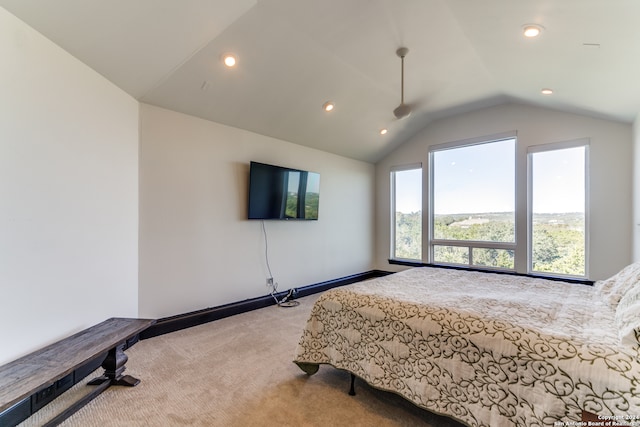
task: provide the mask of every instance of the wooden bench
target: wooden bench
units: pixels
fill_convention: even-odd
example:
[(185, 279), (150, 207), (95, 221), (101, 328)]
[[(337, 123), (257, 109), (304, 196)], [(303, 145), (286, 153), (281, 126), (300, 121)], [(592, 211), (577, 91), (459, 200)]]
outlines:
[(96, 388), (49, 422), (46, 426), (55, 426), (75, 412), (111, 385), (136, 386), (140, 380), (123, 374), (128, 357), (124, 352), (126, 342), (156, 322), (151, 319), (111, 318), (105, 321), (27, 355), (0, 367), (0, 414), (33, 395), (46, 389), (95, 358), (106, 353), (107, 355), (101, 365), (105, 370), (103, 375), (88, 383)]

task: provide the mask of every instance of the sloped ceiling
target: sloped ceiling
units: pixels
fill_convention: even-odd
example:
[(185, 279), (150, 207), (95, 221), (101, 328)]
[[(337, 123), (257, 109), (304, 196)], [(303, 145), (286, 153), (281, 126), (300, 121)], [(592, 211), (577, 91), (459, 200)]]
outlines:
[[(0, 5), (36, 29), (140, 101), (310, 147), (373, 163), (436, 119), (486, 106), (509, 102), (520, 102), (631, 123), (640, 111), (640, 41), (637, 28), (640, 17), (639, 0), (482, 0), (57, 0), (0, 0)], [(405, 60), (405, 101), (414, 106), (410, 118), (396, 120), (392, 112), (400, 104), (400, 60), (395, 53), (401, 45), (410, 48)], [(522, 27), (530, 22), (543, 26), (543, 33), (533, 40), (522, 37)], [(221, 62), (222, 53), (234, 52), (240, 60), (234, 69), (226, 69)], [(329, 99), (337, 106), (330, 114), (323, 111), (321, 107)], [(547, 87), (555, 90), (552, 96), (541, 95), (540, 90)], [(390, 131), (382, 137), (379, 132), (383, 127)]]

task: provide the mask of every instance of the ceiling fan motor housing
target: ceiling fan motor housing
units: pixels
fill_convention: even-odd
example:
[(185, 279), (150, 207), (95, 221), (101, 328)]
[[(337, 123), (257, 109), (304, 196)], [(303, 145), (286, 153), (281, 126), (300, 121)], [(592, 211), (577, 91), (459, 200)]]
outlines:
[(407, 54), (409, 50), (409, 49), (405, 47), (401, 47), (397, 49), (396, 54), (401, 58), (405, 57)]
[(409, 116), (411, 112), (411, 107), (408, 105), (403, 103), (393, 110), (393, 114), (397, 119), (401, 119)]

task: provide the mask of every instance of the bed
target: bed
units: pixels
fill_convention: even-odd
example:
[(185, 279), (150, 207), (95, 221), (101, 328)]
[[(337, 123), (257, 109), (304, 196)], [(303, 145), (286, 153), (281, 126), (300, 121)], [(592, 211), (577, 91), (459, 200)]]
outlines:
[(555, 426), (580, 425), (584, 410), (602, 419), (640, 426), (640, 264), (631, 264), (609, 279), (596, 282), (593, 286), (520, 276), (427, 267), (417, 267), (387, 276), (330, 290), (321, 295), (315, 303), (296, 350), (294, 362), (310, 376), (323, 364), (347, 371), (377, 388), (399, 394), (421, 408), (451, 417), (469, 426)]

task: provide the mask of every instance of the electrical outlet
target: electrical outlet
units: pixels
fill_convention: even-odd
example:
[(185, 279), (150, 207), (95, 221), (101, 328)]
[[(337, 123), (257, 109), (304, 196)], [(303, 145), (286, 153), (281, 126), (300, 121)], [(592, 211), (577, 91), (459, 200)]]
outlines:
[(274, 282), (273, 278), (267, 278), (266, 281), (266, 286), (270, 288), (273, 288)]
[(46, 388), (37, 392), (35, 396), (36, 403), (42, 404), (43, 400), (48, 402), (52, 400), (55, 396), (55, 388), (56, 388), (55, 384), (56, 383), (52, 384)]
[(52, 401), (57, 397), (56, 390), (56, 383), (50, 385), (44, 389), (37, 392), (32, 396), (31, 400), (32, 410), (36, 411), (40, 409)]

